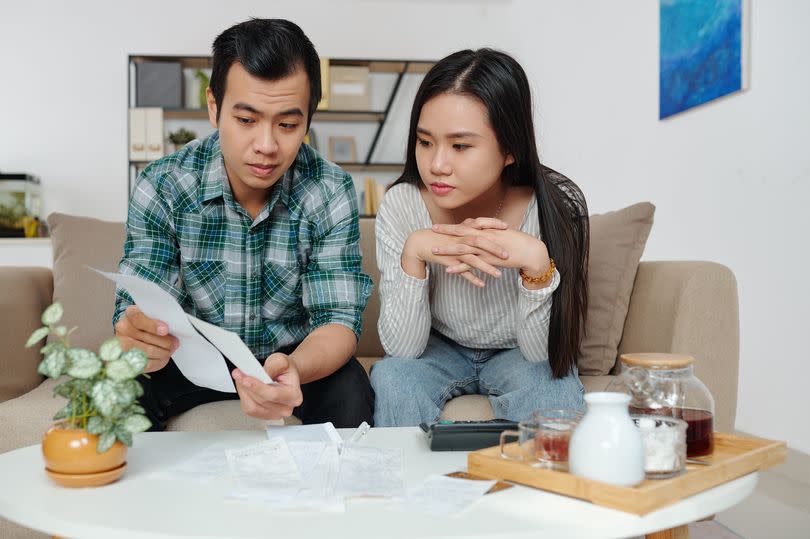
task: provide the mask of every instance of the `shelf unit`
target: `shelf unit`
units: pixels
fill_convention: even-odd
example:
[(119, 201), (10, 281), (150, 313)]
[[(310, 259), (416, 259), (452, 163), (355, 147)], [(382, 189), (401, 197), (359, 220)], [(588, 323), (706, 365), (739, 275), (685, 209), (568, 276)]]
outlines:
[[(340, 58), (328, 58), (329, 67), (342, 66), (367, 68), (371, 82), (371, 110), (340, 110), (320, 109), (312, 116), (313, 131), (339, 132), (341, 124), (345, 127), (350, 124), (365, 125), (363, 133), (369, 141), (363, 145), (362, 152), (358, 151), (359, 160), (351, 162), (336, 162), (340, 166), (351, 173), (393, 174), (400, 173), (404, 164), (399, 157), (392, 159), (390, 155), (375, 159), (375, 152), (385, 153), (385, 142), (381, 142), (387, 127), (403, 131), (400, 136), (405, 137), (407, 130), (407, 118), (410, 112), (413, 96), (405, 96), (403, 90), (404, 82), (408, 76), (417, 76), (419, 81), (435, 62), (424, 60)], [(150, 62), (171, 62), (180, 64), (181, 72), (181, 97), (185, 105), (189, 100), (189, 93), (187, 69), (211, 69), (211, 56), (147, 55), (130, 55), (128, 59), (129, 85), (128, 104), (130, 108), (139, 106), (137, 91), (137, 69), (139, 64)], [(162, 108), (164, 131), (168, 130), (167, 124), (177, 124), (183, 122), (208, 122), (208, 114), (206, 108), (182, 108)], [(128, 176), (131, 190), (138, 170), (150, 162), (143, 160), (128, 160)], [(397, 113), (401, 124), (404, 112), (405, 125), (391, 127), (391, 117)], [(326, 140), (322, 140), (319, 149), (325, 154)], [(415, 93), (416, 85), (410, 83), (409, 88)]]

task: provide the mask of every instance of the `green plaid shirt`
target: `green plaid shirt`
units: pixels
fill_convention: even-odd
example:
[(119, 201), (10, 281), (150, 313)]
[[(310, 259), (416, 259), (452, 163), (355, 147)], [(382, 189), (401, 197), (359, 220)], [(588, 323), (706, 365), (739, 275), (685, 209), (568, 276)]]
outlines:
[[(301, 342), (313, 329), (331, 323), (344, 325), (360, 336), (361, 316), (372, 288), (371, 278), (361, 272), (357, 200), (351, 176), (303, 144), (293, 165), (273, 187), (268, 201), (255, 220), (235, 201), (226, 175), (217, 132), (203, 140), (191, 142), (180, 151), (149, 164), (139, 176), (130, 202), (124, 255), (118, 267), (122, 274), (133, 274), (157, 283), (174, 296), (186, 312), (238, 334), (260, 361), (280, 348)], [(119, 287), (113, 319), (114, 324), (133, 300)]]

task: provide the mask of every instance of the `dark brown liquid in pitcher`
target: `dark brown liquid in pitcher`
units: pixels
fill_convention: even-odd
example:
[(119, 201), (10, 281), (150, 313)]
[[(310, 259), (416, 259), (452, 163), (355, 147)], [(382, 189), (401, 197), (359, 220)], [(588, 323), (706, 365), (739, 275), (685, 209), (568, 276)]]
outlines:
[(713, 452), (713, 415), (707, 411), (688, 408), (684, 409), (677, 409), (673, 414), (670, 408), (662, 409), (639, 408), (630, 406), (629, 410), (631, 414), (656, 415), (662, 415), (682, 419), (687, 422), (686, 441), (687, 449), (687, 457), (694, 457), (708, 455)]

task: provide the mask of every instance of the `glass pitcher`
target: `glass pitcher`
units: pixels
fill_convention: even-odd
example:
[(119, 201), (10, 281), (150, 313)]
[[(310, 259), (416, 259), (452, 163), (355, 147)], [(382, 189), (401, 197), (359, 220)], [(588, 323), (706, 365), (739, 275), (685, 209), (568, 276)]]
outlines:
[(620, 356), (621, 374), (609, 384), (607, 391), (630, 394), (629, 410), (631, 414), (644, 414), (670, 416), (682, 419), (687, 422), (686, 440), (687, 444), (687, 458), (711, 454), (714, 448), (713, 431), (713, 420), (715, 411), (714, 400), (708, 389), (693, 373), (694, 356), (654, 353), (643, 354), (624, 354)]

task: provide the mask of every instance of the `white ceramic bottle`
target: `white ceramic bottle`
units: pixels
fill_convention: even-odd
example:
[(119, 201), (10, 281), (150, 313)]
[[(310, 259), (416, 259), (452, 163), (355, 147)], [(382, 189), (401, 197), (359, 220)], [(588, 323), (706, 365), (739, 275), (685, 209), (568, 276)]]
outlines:
[(620, 486), (631, 486), (640, 482), (644, 477), (644, 452), (640, 433), (629, 415), (628, 408), (630, 396), (625, 394), (606, 392), (595, 392), (585, 394), (584, 398), (587, 405), (587, 412), (573, 433), (570, 441), (569, 454), (569, 473)]

